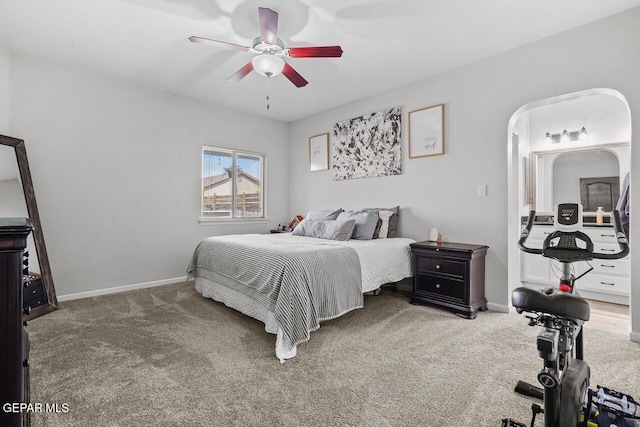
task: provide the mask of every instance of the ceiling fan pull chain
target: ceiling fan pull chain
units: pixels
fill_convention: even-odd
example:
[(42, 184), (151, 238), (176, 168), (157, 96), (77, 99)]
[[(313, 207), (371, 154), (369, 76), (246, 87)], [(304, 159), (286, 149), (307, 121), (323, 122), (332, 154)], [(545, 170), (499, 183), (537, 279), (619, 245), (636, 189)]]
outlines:
[(270, 76), (267, 76), (267, 91), (266, 98), (267, 104), (266, 103), (266, 108), (268, 111), (270, 107), (269, 102), (269, 86)]

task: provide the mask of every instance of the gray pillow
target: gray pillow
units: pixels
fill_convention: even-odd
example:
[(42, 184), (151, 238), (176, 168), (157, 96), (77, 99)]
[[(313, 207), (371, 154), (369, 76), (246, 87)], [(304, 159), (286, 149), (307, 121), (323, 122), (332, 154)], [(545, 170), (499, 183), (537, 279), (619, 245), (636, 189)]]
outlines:
[(291, 234), (296, 235), (341, 241), (345, 241), (350, 239), (355, 227), (355, 220), (318, 220), (306, 218), (295, 227)]
[(338, 216), (338, 220), (346, 220), (351, 219), (355, 220), (355, 229), (352, 236), (353, 239), (364, 240), (371, 240), (376, 229), (379, 218), (378, 213), (359, 211), (345, 211)]
[[(362, 211), (369, 212), (373, 212), (378, 214), (379, 210), (388, 210), (393, 212), (393, 214), (389, 220), (389, 225), (387, 237), (390, 238), (398, 237), (399, 208), (399, 205), (391, 208), (368, 208), (362, 209)], [(373, 237), (374, 239), (378, 238), (380, 228), (382, 224), (382, 220), (379, 220)]]
[(317, 220), (336, 220), (341, 212), (344, 212), (341, 208), (334, 210), (317, 210), (308, 212), (306, 218)]

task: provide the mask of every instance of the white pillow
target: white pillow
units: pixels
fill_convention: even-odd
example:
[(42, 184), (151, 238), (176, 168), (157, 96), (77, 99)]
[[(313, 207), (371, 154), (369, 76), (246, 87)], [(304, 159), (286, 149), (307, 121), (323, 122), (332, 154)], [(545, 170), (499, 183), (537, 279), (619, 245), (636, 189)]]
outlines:
[(341, 241), (345, 241), (350, 239), (355, 228), (355, 219), (345, 220), (317, 220), (306, 218), (294, 228), (291, 234), (296, 235)]
[(381, 226), (380, 227), (378, 238), (383, 239), (388, 237), (389, 225), (389, 221), (394, 212), (389, 210), (380, 210), (378, 213), (379, 217), (382, 222)]
[[(388, 210), (394, 213), (389, 222), (389, 229), (387, 237), (397, 237), (398, 232), (399, 216), (399, 206), (388, 208), (365, 208), (361, 210), (364, 211), (373, 212), (377, 214), (380, 210)], [(379, 229), (381, 225), (381, 221), (379, 221), (373, 236), (374, 239), (378, 238)]]

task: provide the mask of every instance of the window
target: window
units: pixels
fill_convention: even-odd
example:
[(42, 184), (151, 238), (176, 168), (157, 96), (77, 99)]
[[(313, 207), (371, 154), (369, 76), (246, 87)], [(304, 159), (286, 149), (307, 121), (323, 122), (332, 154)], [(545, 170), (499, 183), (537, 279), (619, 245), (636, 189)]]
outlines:
[(231, 219), (264, 218), (264, 173), (265, 155), (204, 146), (202, 152), (202, 219)]

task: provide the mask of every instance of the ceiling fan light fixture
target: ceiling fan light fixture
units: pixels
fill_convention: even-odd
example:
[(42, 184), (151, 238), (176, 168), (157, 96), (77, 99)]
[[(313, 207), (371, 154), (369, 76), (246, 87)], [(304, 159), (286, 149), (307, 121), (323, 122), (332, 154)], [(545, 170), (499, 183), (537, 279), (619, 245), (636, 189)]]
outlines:
[(194, 36), (188, 38), (192, 42), (224, 47), (240, 51), (249, 52), (256, 55), (251, 62), (246, 64), (226, 80), (233, 81), (240, 81), (254, 70), (259, 74), (266, 77), (271, 77), (282, 74), (293, 84), (300, 89), (309, 83), (282, 57), (295, 58), (337, 58), (342, 56), (343, 52), (341, 46), (310, 46), (286, 48), (284, 42), (277, 37), (278, 13), (268, 8), (258, 7), (258, 14), (260, 25), (260, 35), (254, 39), (252, 47)]
[(268, 77), (276, 76), (282, 73), (285, 63), (283, 59), (277, 56), (273, 55), (265, 54), (260, 55), (256, 56), (252, 59), (252, 64), (255, 71), (261, 75)]

